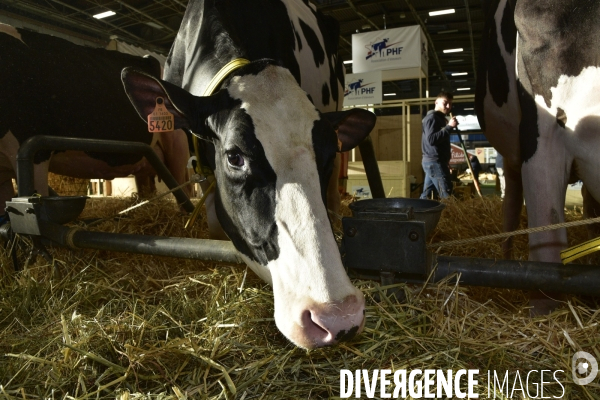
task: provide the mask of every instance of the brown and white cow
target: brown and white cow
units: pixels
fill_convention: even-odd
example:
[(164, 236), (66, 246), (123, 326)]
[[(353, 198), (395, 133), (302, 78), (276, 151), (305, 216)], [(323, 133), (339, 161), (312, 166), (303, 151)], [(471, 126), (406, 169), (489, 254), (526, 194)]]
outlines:
[[(164, 134), (150, 134), (144, 126), (140, 126), (138, 117), (123, 90), (120, 75), (123, 67), (134, 66), (155, 76), (160, 76), (160, 66), (157, 60), (132, 56), (116, 52), (79, 46), (62, 39), (0, 24), (0, 217), (4, 214), (5, 201), (14, 196), (12, 181), (16, 176), (16, 154), (21, 144), (32, 136), (41, 135), (143, 142), (152, 145), (176, 179), (181, 183), (185, 182), (189, 148), (185, 134), (181, 131)], [(109, 179), (133, 174), (137, 177), (155, 176), (155, 172), (145, 159), (135, 155), (96, 154), (70, 151), (38, 154), (35, 166), (35, 186), (38, 193), (47, 195), (47, 171), (73, 177)]]
[[(353, 337), (364, 325), (364, 297), (351, 283), (343, 267), (326, 210), (327, 191), (334, 169), (338, 141), (344, 151), (356, 146), (374, 127), (375, 115), (363, 110), (326, 113), (339, 109), (343, 96), (343, 67), (337, 57), (338, 28), (336, 22), (322, 15), (308, 2), (299, 0), (219, 1), (190, 1), (179, 32), (166, 65), (165, 82), (131, 70), (124, 71), (123, 80), (132, 100), (143, 119), (154, 109), (156, 97), (164, 97), (171, 112), (175, 114), (177, 125), (214, 144), (214, 156), (210, 159), (217, 181), (215, 204), (218, 219), (227, 235), (252, 269), (273, 287), (275, 303), (275, 321), (282, 333), (296, 345), (307, 348), (329, 345)], [(231, 73), (215, 95), (202, 96), (208, 84), (224, 65), (240, 57), (252, 62)]]

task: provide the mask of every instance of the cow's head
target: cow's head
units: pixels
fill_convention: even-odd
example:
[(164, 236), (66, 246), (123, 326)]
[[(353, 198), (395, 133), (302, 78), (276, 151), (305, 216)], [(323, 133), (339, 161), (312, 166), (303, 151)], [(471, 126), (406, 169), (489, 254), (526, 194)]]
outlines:
[(364, 299), (362, 293), (352, 285), (344, 270), (325, 207), (326, 190), (336, 153), (353, 148), (368, 135), (375, 122), (375, 115), (360, 109), (320, 115), (288, 70), (266, 61), (257, 61), (242, 67), (226, 80), (218, 93), (207, 97), (197, 97), (176, 86), (135, 71), (123, 70), (123, 82), (130, 98), (143, 119), (153, 111), (156, 97), (164, 97), (167, 108), (175, 115), (176, 128), (184, 128), (205, 139), (213, 142), (216, 150), (216, 165), (215, 174), (218, 185), (216, 200), (217, 215), (225, 231), (251, 268), (262, 278), (273, 285), (275, 304), (275, 321), (282, 333), (299, 347), (312, 348), (333, 344), (352, 337), (361, 330), (364, 323)]

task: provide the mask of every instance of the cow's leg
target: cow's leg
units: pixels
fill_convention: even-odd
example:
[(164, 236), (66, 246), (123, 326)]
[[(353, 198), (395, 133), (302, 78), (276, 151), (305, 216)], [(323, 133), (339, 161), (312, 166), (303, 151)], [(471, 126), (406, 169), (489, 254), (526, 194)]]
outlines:
[[(537, 143), (537, 152), (522, 165), (523, 187), (527, 210), (529, 228), (544, 226), (564, 222), (564, 216), (565, 194), (572, 163), (567, 154), (564, 144), (560, 140), (560, 132), (541, 129)], [(565, 228), (561, 229), (529, 234), (529, 260), (560, 263), (560, 253), (567, 245), (567, 236)], [(535, 290), (530, 292), (530, 312), (532, 316), (545, 314), (549, 313), (559, 306), (558, 301), (561, 297), (556, 293), (545, 293)], [(544, 125), (540, 124), (540, 129)]]
[[(138, 172), (134, 173), (137, 190), (138, 195), (142, 198), (150, 197), (155, 195), (157, 190), (155, 181), (156, 177), (156, 172), (149, 166), (149, 162), (144, 158), (143, 161), (144, 168), (140, 168)], [(153, 150), (161, 162), (165, 163), (165, 153), (161, 143), (157, 142), (152, 146)]]
[[(190, 153), (186, 134), (181, 130), (176, 130), (174, 131), (161, 134), (160, 142), (163, 150), (164, 160), (165, 165), (179, 184), (182, 184), (187, 181), (187, 164)], [(190, 197), (191, 193), (191, 186), (188, 185), (183, 188), (184, 192)]]
[[(582, 188), (583, 206), (583, 214), (584, 218), (596, 218), (600, 216), (600, 202), (594, 198), (590, 192), (584, 184)], [(594, 239), (600, 237), (600, 222), (595, 224), (587, 225), (589, 240)], [(595, 253), (591, 255), (591, 264), (597, 265), (600, 258), (599, 253)]]
[(156, 192), (155, 175), (141, 175), (135, 174), (135, 181), (138, 195), (142, 198), (152, 197)]
[(15, 196), (12, 180), (15, 176), (14, 172), (13, 167), (8, 158), (8, 157), (1, 153), (0, 154), (0, 224), (2, 224), (2, 220), (5, 213), (6, 200), (7, 201), (11, 199)]
[[(503, 201), (503, 231), (508, 232), (516, 231), (520, 224), (520, 218), (523, 201), (523, 193), (522, 178), (520, 168), (505, 164), (504, 174), (505, 182), (505, 195)], [(513, 241), (511, 236), (502, 243), (503, 255), (505, 259), (513, 259)]]
[[(574, 166), (577, 177), (585, 183), (582, 188), (583, 208), (583, 214), (584, 218), (594, 218), (600, 216), (600, 160), (598, 157), (598, 149), (600, 149), (600, 117), (591, 114), (590, 110), (587, 116), (580, 119), (575, 126), (572, 137), (570, 135), (567, 144), (570, 154), (576, 155)], [(591, 239), (596, 238), (600, 236), (600, 224), (587, 225), (588, 233)], [(591, 264), (597, 264), (600, 259), (600, 253), (594, 253), (590, 259)], [(589, 80), (584, 80), (581, 84), (589, 86)], [(597, 101), (588, 103), (597, 105)], [(570, 114), (575, 111), (568, 110)], [(592, 97), (587, 95), (586, 99)], [(575, 105), (581, 107), (580, 103)]]
[(9, 178), (4, 180), (0, 185), (0, 224), (4, 223), (3, 222), (3, 217), (5, 213), (6, 202), (14, 197), (15, 193), (13, 188), (12, 179)]
[[(9, 131), (0, 140), (0, 172), (17, 171), (17, 163), (16, 156), (19, 149), (19, 144), (15, 136)], [(44, 196), (48, 196), (48, 175), (50, 160), (47, 160), (39, 164), (34, 164), (34, 187), (37, 193)], [(8, 179), (2, 174), (0, 174), (2, 179), (0, 181), (3, 185)], [(15, 177), (17, 175), (12, 175), (11, 178)]]
[(10, 200), (15, 195), (12, 183), (12, 179), (16, 178), (16, 155), (19, 148), (19, 143), (11, 132), (9, 130), (5, 135), (0, 138), (0, 219), (5, 213), (6, 201)]
[[(558, 140), (557, 135), (549, 136), (541, 136), (538, 141), (538, 149), (531, 159), (525, 162), (522, 167), (523, 179), (523, 186), (527, 211), (529, 228), (544, 226), (564, 222), (564, 215), (565, 195), (572, 162), (568, 160), (564, 145)], [(567, 245), (566, 229), (560, 229), (529, 234), (530, 261), (560, 262), (560, 253)]]

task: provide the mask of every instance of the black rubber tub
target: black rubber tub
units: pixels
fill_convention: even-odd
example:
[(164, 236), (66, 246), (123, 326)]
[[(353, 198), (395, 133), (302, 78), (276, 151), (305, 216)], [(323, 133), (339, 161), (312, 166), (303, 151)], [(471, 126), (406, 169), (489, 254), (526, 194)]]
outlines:
[(59, 224), (64, 224), (75, 220), (81, 213), (85, 207), (88, 196), (49, 196), (41, 198), (41, 218)]
[(362, 200), (349, 204), (354, 218), (371, 219), (377, 219), (408, 220), (412, 219), (425, 222), (425, 231), (428, 236), (432, 233), (438, 223), (445, 205), (437, 201), (429, 200), (406, 198), (387, 198), (383, 199), (370, 199)]

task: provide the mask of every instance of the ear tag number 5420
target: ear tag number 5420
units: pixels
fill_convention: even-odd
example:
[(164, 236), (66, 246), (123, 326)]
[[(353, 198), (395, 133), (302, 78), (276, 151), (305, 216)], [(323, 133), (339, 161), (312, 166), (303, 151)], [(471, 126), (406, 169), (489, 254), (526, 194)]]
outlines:
[(156, 104), (155, 108), (152, 113), (148, 115), (148, 131), (152, 133), (159, 132), (166, 132), (174, 130), (174, 118), (173, 114), (166, 109), (164, 99), (161, 97), (156, 97)]

